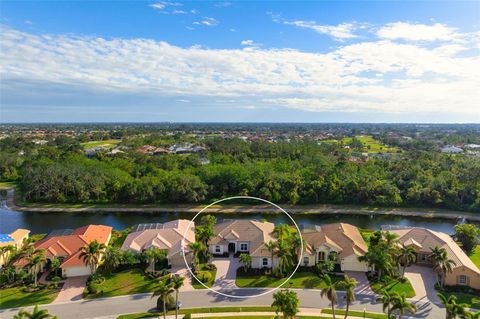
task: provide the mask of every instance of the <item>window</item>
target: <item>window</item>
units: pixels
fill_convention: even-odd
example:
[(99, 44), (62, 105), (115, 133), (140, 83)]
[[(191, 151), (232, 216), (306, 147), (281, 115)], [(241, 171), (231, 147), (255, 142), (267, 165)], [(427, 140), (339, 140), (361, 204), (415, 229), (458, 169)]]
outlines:
[(244, 243), (241, 243), (240, 246), (240, 251), (247, 251), (248, 249), (248, 244)]
[(308, 265), (309, 263), (309, 257), (304, 257), (303, 260), (305, 265)]
[(267, 258), (263, 258), (262, 261), (262, 265), (264, 266), (268, 266), (268, 259)]
[(221, 251), (220, 246), (215, 246), (215, 251), (216, 253), (220, 253)]
[(461, 285), (466, 285), (467, 283), (467, 276), (463, 275), (459, 275), (461, 276), (458, 276), (458, 284)]
[(320, 252), (319, 251), (318, 256), (319, 261), (325, 261), (325, 252)]

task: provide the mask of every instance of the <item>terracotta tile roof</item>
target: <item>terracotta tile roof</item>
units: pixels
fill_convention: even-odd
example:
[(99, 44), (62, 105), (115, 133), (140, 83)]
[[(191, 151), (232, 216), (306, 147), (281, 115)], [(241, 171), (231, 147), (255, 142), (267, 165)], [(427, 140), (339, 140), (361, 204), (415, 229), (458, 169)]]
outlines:
[(412, 228), (397, 230), (391, 230), (390, 232), (399, 235), (399, 242), (407, 246), (413, 244), (415, 241), (417, 248), (418, 246), (421, 252), (431, 253), (431, 249), (437, 247), (444, 248), (447, 252), (449, 259), (453, 260), (456, 264), (455, 268), (461, 267), (463, 266), (470, 269), (479, 274), (480, 274), (480, 271), (473, 262), (458, 245), (448, 234), (443, 233), (424, 228)]
[(352, 225), (344, 223), (336, 223), (332, 224), (328, 224), (319, 226), (306, 226), (302, 227), (302, 235), (304, 239), (307, 252), (312, 253), (318, 246), (326, 245), (332, 248), (339, 253), (339, 257), (343, 258), (354, 254), (358, 256), (362, 256), (367, 252), (368, 248), (359, 231), (358, 228)]
[(195, 241), (195, 225), (193, 222), (190, 226), (190, 220), (180, 219), (157, 225), (155, 229), (146, 229), (133, 232), (128, 235), (121, 247), (122, 250), (130, 250), (140, 252), (150, 248), (164, 249), (168, 251), (167, 257), (170, 257), (182, 251), (182, 240), (185, 233), (186, 233), (186, 240), (185, 245), (188, 246), (188, 244)]
[(216, 236), (208, 244), (224, 244), (228, 242), (226, 239), (234, 239), (240, 242), (250, 242), (250, 255), (256, 257), (271, 256), (271, 254), (266, 248), (264, 244), (272, 240), (276, 240), (273, 236), (272, 232), (273, 232), (275, 225), (269, 222), (262, 222), (254, 220), (229, 220), (215, 225), (215, 230)]
[(11, 233), (10, 232), (10, 237), (12, 237), (15, 241), (19, 241), (20, 240), (26, 236), (28, 236), (30, 232), (30, 230), (24, 229), (18, 229)]
[[(73, 234), (69, 235), (47, 237), (35, 243), (34, 246), (37, 249), (44, 249), (46, 258), (59, 257), (65, 258), (60, 267), (71, 266), (75, 266), (84, 265), (84, 263), (79, 256), (81, 248), (86, 245), (95, 240), (100, 243), (107, 244), (112, 230), (112, 227), (100, 225), (89, 225), (87, 226), (81, 227), (74, 230)], [(21, 266), (26, 265), (26, 260), (22, 259), (15, 264)]]

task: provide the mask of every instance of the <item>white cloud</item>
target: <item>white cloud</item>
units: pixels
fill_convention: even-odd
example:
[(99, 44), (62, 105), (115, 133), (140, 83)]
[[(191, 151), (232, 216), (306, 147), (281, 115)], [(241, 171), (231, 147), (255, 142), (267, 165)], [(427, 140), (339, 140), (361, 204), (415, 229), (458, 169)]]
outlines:
[[(1, 31), (0, 70), (2, 77), (2, 92), (16, 90), (17, 97), (42, 91), (41, 84), (62, 87), (86, 88), (114, 95), (129, 92), (151, 96), (173, 96), (177, 99), (195, 101), (197, 96), (214, 101), (238, 100), (231, 107), (254, 105), (299, 109), (308, 111), (379, 112), (446, 112), (478, 116), (480, 101), (480, 57), (476, 55), (459, 55), (462, 51), (474, 49), (478, 43), (473, 36), (470, 42), (459, 44), (439, 44), (426, 47), (412, 43), (396, 43), (388, 40), (361, 42), (332, 49), (324, 53), (314, 53), (288, 49), (210, 49), (200, 46), (183, 48), (164, 42), (147, 39), (106, 39), (95, 37), (67, 35), (40, 35), (23, 32), (4, 26)], [(37, 90), (22, 89), (18, 83), (37, 83)]]
[(318, 33), (323, 34), (330, 36), (336, 40), (340, 41), (358, 37), (353, 32), (360, 27), (356, 24), (352, 23), (344, 23), (336, 25), (320, 25), (313, 21), (294, 20), (296, 21), (283, 21), (284, 24), (297, 26), (297, 27), (310, 29)]
[(183, 4), (178, 2), (160, 1), (149, 5), (149, 6), (157, 10), (162, 10), (168, 7), (175, 7), (182, 6)]
[(248, 40), (242, 40), (240, 44), (243, 46), (250, 47), (259, 47), (262, 45), (258, 43), (257, 43), (250, 39), (246, 39)]
[(413, 41), (451, 41), (459, 37), (456, 29), (440, 23), (436, 23), (431, 25), (421, 24), (415, 24), (403, 22), (396, 22), (385, 25), (377, 31), (377, 35), (381, 38), (393, 40), (398, 39)]
[(212, 27), (210, 26), (215, 26), (219, 24), (218, 20), (214, 19), (216, 18), (208, 17), (204, 17), (202, 20), (193, 22), (193, 24), (198, 25), (202, 25)]

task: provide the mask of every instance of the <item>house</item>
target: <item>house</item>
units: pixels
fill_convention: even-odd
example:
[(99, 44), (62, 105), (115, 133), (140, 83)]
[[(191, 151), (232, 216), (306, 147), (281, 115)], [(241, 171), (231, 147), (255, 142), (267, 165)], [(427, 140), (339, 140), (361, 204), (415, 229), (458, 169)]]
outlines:
[(358, 257), (362, 256), (367, 252), (368, 248), (357, 227), (344, 223), (336, 223), (317, 226), (319, 225), (302, 225), (301, 230), (305, 247), (303, 255), (302, 266), (314, 266), (318, 263), (327, 260), (330, 256), (334, 256), (337, 263), (342, 271), (358, 271), (365, 272), (369, 271), (367, 263), (358, 261)]
[(230, 253), (236, 254), (247, 253), (252, 256), (252, 267), (257, 269), (265, 267), (273, 267), (276, 263), (276, 258), (272, 259), (272, 253), (266, 248), (265, 243), (276, 240), (273, 235), (275, 224), (268, 222), (263, 222), (255, 220), (228, 220), (214, 226), (215, 236), (209, 241), (209, 251), (214, 255), (227, 255)]
[(185, 266), (185, 262), (182, 251), (182, 242), (185, 234), (184, 250), (186, 254), (185, 256), (188, 263), (192, 262), (192, 254), (187, 245), (195, 241), (195, 224), (189, 220), (180, 219), (165, 223), (149, 224), (143, 224), (137, 225), (136, 230), (127, 236), (120, 250), (126, 251), (129, 250), (138, 253), (154, 248), (167, 251), (167, 258), (169, 266), (176, 267), (181, 267)]
[(446, 274), (445, 283), (447, 286), (462, 285), (469, 286), (472, 288), (480, 290), (480, 271), (472, 261), (463, 251), (453, 239), (447, 234), (423, 228), (406, 228), (389, 231), (399, 236), (399, 243), (405, 246), (413, 246), (417, 252), (416, 264), (432, 266), (433, 262), (431, 258), (432, 249), (436, 247), (444, 248), (447, 252), (448, 258), (454, 261), (455, 265), (452, 272)]
[(441, 152), (443, 153), (454, 154), (458, 154), (463, 153), (463, 149), (460, 148), (455, 146), (449, 145), (442, 148), (441, 147)]
[[(0, 234), (0, 247), (12, 246), (16, 248), (17, 250), (22, 248), (24, 242), (29, 236), (30, 231), (26, 229), (18, 229), (8, 234)], [(7, 252), (0, 254), (0, 267), (2, 267), (5, 262), (5, 258), (7, 258)]]
[[(56, 235), (50, 235), (34, 244), (35, 249), (44, 250), (47, 263), (42, 266), (42, 270), (50, 263), (52, 258), (58, 258), (63, 276), (70, 277), (90, 275), (91, 271), (90, 267), (84, 262), (80, 256), (82, 247), (94, 241), (107, 245), (111, 238), (112, 227), (101, 225), (89, 225)], [(18, 267), (24, 267), (27, 263), (27, 259), (20, 259), (15, 265)]]

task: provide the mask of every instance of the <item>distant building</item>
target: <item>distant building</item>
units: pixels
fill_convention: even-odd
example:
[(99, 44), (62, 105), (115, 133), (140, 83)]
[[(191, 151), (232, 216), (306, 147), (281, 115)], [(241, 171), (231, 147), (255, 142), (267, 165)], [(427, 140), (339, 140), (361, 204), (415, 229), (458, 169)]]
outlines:
[(450, 145), (443, 147), (441, 150), (442, 153), (456, 154), (463, 153), (463, 149), (460, 148), (455, 146)]
[[(9, 234), (0, 234), (0, 247), (12, 246), (16, 248), (17, 250), (21, 248), (22, 248), (25, 238), (26, 240), (29, 236), (30, 231), (26, 229), (18, 229)], [(5, 259), (9, 257), (8, 256), (7, 253), (0, 255), (0, 267), (2, 267), (5, 262)]]

